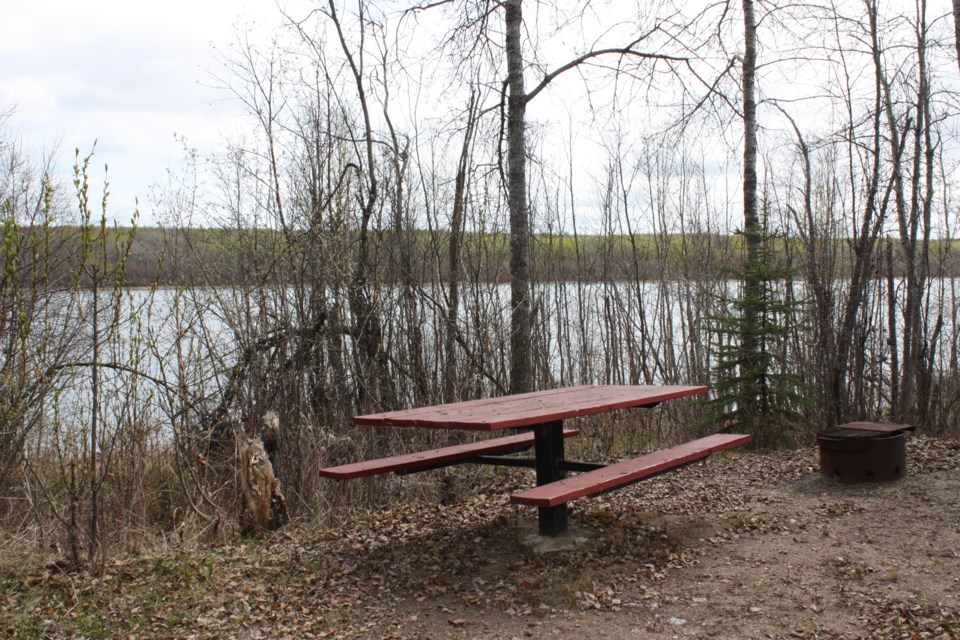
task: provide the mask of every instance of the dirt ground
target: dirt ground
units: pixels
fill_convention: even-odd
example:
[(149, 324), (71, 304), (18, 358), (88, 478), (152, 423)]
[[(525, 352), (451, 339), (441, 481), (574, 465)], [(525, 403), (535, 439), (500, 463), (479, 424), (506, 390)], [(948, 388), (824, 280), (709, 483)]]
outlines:
[[(523, 471), (466, 478), (473, 485), (454, 500), (397, 501), (393, 507), (334, 530), (296, 529), (268, 538), (210, 550), (181, 550), (154, 557), (117, 560), (104, 576), (64, 575), (45, 570), (7, 576), (0, 585), (0, 637), (300, 638), (510, 639), (515, 638), (960, 638), (960, 444), (915, 436), (908, 444), (908, 476), (889, 484), (845, 486), (821, 479), (814, 448), (776, 455), (728, 454), (600, 498), (572, 502), (571, 530), (557, 550), (538, 554), (530, 545), (536, 512), (506, 504), (507, 492), (530, 484)], [(435, 482), (426, 474), (396, 487), (398, 497), (410, 494), (415, 482)]]
[[(659, 479), (610, 505), (593, 505), (574, 520), (582, 524), (604, 520), (604, 527), (630, 526), (617, 512), (633, 507), (647, 528), (640, 530), (639, 546), (649, 550), (651, 563), (631, 567), (629, 562), (644, 560), (634, 556), (622, 564), (602, 562), (612, 579), (605, 580), (604, 569), (581, 572), (573, 597), (576, 606), (555, 608), (545, 604), (530, 613), (467, 606), (452, 599), (432, 610), (407, 607), (408, 619), (395, 624), (396, 637), (475, 638), (572, 637), (586, 634), (606, 638), (960, 638), (960, 477), (957, 473), (958, 445), (916, 438), (910, 445), (911, 467), (907, 478), (894, 483), (847, 485), (821, 479), (814, 450), (774, 456), (733, 455)], [(584, 526), (580, 547), (556, 555), (584, 553), (603, 555), (607, 535)], [(491, 563), (509, 567), (509, 558), (502, 555)]]

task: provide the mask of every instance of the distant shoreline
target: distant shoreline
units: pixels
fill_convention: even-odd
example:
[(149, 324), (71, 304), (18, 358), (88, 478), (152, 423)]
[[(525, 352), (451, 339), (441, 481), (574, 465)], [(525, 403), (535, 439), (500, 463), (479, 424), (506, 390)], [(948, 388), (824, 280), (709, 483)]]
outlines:
[[(533, 282), (543, 284), (568, 282), (603, 283), (735, 280), (740, 251), (739, 236), (698, 234), (659, 236), (647, 234), (604, 236), (534, 234)], [(279, 261), (271, 281), (251, 280), (248, 270), (251, 260), (270, 261), (299, 250), (286, 244), (304, 241), (305, 233), (289, 235), (266, 229), (235, 230), (197, 228), (177, 229), (138, 227), (125, 269), (124, 284), (129, 287), (278, 286), (292, 286), (310, 279), (309, 268)], [(448, 285), (454, 280), (449, 273), (450, 234), (446, 231), (412, 230), (398, 238), (391, 230), (371, 233), (371, 252), (378, 258), (371, 266), (370, 280), (384, 284)], [(509, 283), (509, 235), (466, 233), (461, 240), (462, 252), (459, 282)], [(960, 240), (930, 240), (930, 278), (960, 277)], [(58, 226), (49, 230), (56, 238), (55, 273), (62, 279), (78, 261), (79, 226)], [(774, 259), (798, 280), (805, 279), (805, 248), (800, 239), (775, 239)], [(902, 276), (903, 268), (895, 259), (892, 274), (888, 273), (878, 250), (875, 266), (866, 277), (871, 280)], [(847, 276), (852, 259), (851, 242), (835, 241), (841, 276)], [(108, 228), (109, 244), (131, 235), (133, 227)], [(347, 257), (355, 239), (348, 233), (335, 238)], [(412, 273), (402, 274), (400, 264), (410, 264)]]

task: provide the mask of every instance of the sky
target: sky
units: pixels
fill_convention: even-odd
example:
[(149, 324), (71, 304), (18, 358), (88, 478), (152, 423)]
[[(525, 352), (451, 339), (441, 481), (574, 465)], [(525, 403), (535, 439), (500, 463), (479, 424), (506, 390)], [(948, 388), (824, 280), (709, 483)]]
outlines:
[(33, 0), (5, 3), (0, 28), (0, 112), (15, 110), (8, 126), (21, 141), (25, 152), (37, 158), (56, 147), (59, 172), (70, 175), (77, 147), (84, 156), (94, 149), (92, 183), (103, 184), (105, 164), (109, 166), (110, 196), (107, 213), (120, 224), (129, 224), (137, 197), (140, 202), (141, 224), (154, 224), (148, 204), (151, 186), (164, 182), (167, 170), (183, 165), (184, 140), (203, 154), (217, 149), (241, 108), (212, 79), (219, 66), (215, 51), (228, 49), (239, 27), (269, 36), (284, 19), (273, 0), (167, 0), (151, 3), (122, 0)]
[[(0, 23), (0, 115), (12, 107), (15, 113), (8, 123), (28, 154), (38, 159), (51, 149), (57, 149), (58, 171), (65, 177), (71, 176), (75, 148), (84, 156), (96, 147), (91, 178), (95, 186), (104, 180), (104, 164), (109, 165), (110, 197), (107, 214), (120, 224), (128, 224), (139, 197), (142, 224), (157, 224), (150, 202), (151, 188), (166, 181), (166, 173), (184, 166), (185, 144), (205, 157), (220, 151), (225, 140), (248, 125), (242, 106), (218, 85), (215, 76), (223, 71), (216, 52), (227, 52), (242, 32), (267, 43), (286, 21), (277, 3), (292, 17), (304, 16), (316, 0), (170, 0), (148, 3), (125, 0), (23, 0), (6, 3)], [(935, 0), (933, 14), (949, 15), (949, 5), (943, 0)], [(546, 95), (536, 101), (547, 110), (563, 111)], [(547, 93), (562, 96), (560, 82)], [(96, 191), (91, 201), (100, 202)]]
[(78, 149), (82, 158), (95, 149), (90, 172), (94, 215), (99, 215), (100, 185), (109, 178), (108, 217), (119, 224), (129, 224), (138, 201), (141, 226), (160, 223), (151, 206), (152, 187), (166, 183), (168, 173), (184, 166), (188, 146), (203, 158), (222, 150), (224, 143), (251, 123), (238, 101), (218, 85), (217, 75), (227, 75), (219, 59), (244, 33), (267, 46), (286, 22), (283, 12), (293, 17), (306, 16), (316, 0), (167, 0), (149, 3), (126, 0), (26, 0), (6, 3), (0, 25), (0, 113), (15, 110), (8, 124), (28, 155), (38, 160), (54, 149), (57, 173), (69, 182)]

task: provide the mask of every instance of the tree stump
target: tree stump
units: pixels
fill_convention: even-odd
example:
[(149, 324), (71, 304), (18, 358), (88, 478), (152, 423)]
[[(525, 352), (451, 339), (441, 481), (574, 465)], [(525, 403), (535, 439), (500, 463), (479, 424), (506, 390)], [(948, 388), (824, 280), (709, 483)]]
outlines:
[(275, 530), (283, 526), (289, 519), (279, 480), (275, 477), (272, 465), (260, 437), (244, 438), (240, 448), (240, 478), (244, 501), (243, 527), (246, 532), (258, 533), (268, 530)]

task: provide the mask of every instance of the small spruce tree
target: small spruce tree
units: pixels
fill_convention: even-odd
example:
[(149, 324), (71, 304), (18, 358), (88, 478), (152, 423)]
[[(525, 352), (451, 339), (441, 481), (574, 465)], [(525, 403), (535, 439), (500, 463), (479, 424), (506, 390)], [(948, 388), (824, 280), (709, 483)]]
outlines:
[(754, 264), (746, 264), (731, 274), (731, 278), (743, 283), (752, 278), (755, 287), (740, 287), (739, 294), (724, 293), (718, 296), (719, 308), (727, 310), (710, 316), (710, 330), (715, 336), (711, 379), (712, 395), (707, 402), (706, 425), (715, 431), (737, 431), (751, 434), (757, 448), (773, 448), (786, 445), (802, 431), (805, 421), (801, 410), (807, 398), (801, 364), (792, 360), (786, 343), (791, 323), (802, 321), (801, 307), (804, 301), (790, 298), (785, 284), (793, 275), (794, 269), (776, 254), (776, 242), (783, 237), (768, 232), (765, 218), (761, 226), (759, 260)]

